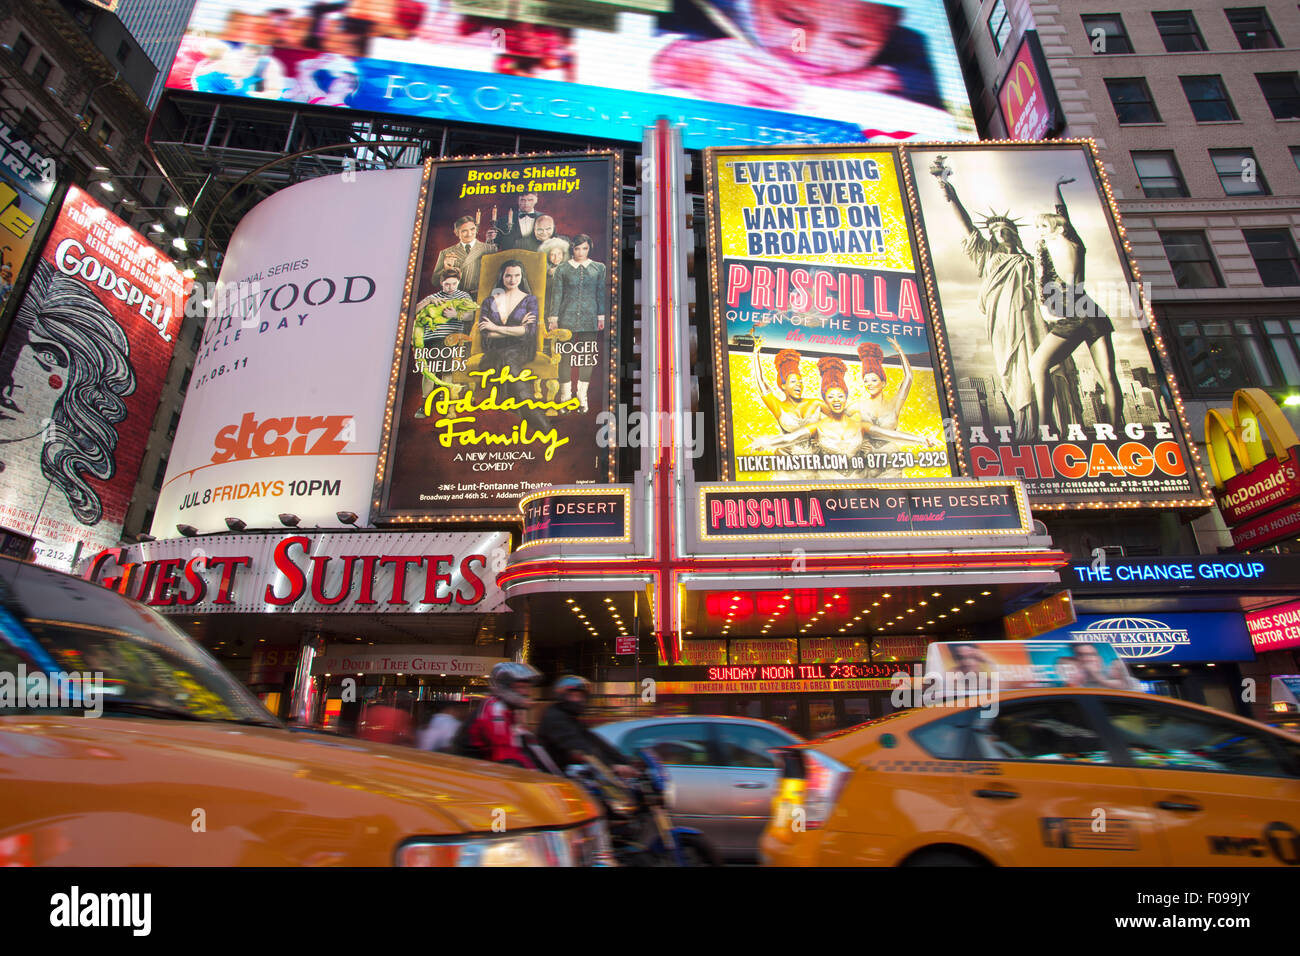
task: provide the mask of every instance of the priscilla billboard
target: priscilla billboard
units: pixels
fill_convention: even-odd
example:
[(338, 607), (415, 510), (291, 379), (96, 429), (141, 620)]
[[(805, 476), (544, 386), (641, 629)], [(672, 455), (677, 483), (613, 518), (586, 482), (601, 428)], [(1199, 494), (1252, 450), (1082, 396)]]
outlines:
[(246, 215), (232, 237), (196, 361), (151, 531), (158, 538), (175, 537), (181, 524), (205, 533), (227, 531), (226, 518), (237, 518), (250, 527), (281, 527), (278, 514), (295, 514), (305, 527), (340, 527), (337, 512), (351, 512), (365, 523), (382, 426), (392, 343), (398, 328), (409, 240), (420, 184), (419, 169), (324, 176), (277, 192)]
[(0, 360), (0, 524), (34, 538), (37, 562), (68, 570), (78, 554), (113, 545), (120, 535), (183, 317), (187, 283), (167, 256), (76, 186), (70, 186), (40, 258), (36, 261)]
[(950, 477), (956, 465), (945, 440), (940, 366), (905, 203), (897, 154), (893, 150), (808, 148), (798, 151), (709, 150), (707, 164), (712, 197), (710, 246), (714, 264), (714, 356), (720, 393), (724, 475), (742, 481)]
[(514, 4), (499, 0), (323, 4), (306, 0), (199, 0), (167, 80), (168, 88), (607, 139), (638, 141), (661, 115), (683, 126), (684, 146), (694, 149), (715, 145), (974, 138), (974, 123), (942, 0), (820, 0), (811, 7), (761, 0), (549, 0)]

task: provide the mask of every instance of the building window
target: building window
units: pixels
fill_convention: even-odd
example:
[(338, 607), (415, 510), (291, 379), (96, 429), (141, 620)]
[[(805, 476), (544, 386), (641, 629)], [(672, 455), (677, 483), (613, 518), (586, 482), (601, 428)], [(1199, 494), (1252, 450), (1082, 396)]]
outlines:
[(1177, 286), (1182, 289), (1223, 287), (1223, 281), (1214, 259), (1204, 232), (1200, 231), (1159, 232)]
[(996, 52), (1001, 53), (1010, 35), (1011, 27), (1004, 0), (996, 0), (991, 13), (987, 22)]
[(98, 120), (100, 115), (97, 110), (92, 107), (87, 106), (82, 116), (81, 127), (84, 131), (90, 132)]
[(1239, 119), (1220, 76), (1182, 76), (1180, 79), (1195, 119), (1199, 122), (1231, 121)]
[(1246, 8), (1225, 9), (1225, 13), (1242, 49), (1275, 49), (1282, 47), (1264, 7)]
[(1167, 52), (1193, 52), (1207, 50), (1193, 14), (1189, 11), (1173, 11), (1170, 12), (1153, 13), (1155, 24), (1161, 36)]
[(32, 75), (38, 85), (44, 86), (49, 76), (53, 66), (52, 62), (45, 56), (41, 54), (38, 58), (32, 71)]
[(174, 411), (171, 416), (167, 433), (167, 439), (174, 439), (176, 434), (180, 418), (180, 411)]
[(99, 128), (95, 133), (96, 140), (102, 145), (107, 146), (110, 144), (114, 131), (112, 127), (106, 122), (100, 124)]
[(1244, 229), (1243, 234), (1250, 249), (1263, 284), (1268, 287), (1291, 286), (1300, 286), (1300, 261), (1294, 240), (1287, 228), (1270, 229)]
[(1272, 73), (1256, 74), (1256, 78), (1269, 105), (1275, 119), (1300, 118), (1300, 72)]
[(19, 68), (23, 67), (33, 48), (33, 43), (25, 34), (19, 33), (13, 45), (13, 57)]
[(1293, 159), (1297, 167), (1297, 170), (1300, 171), (1300, 147), (1290, 147), (1290, 151)]
[(1300, 385), (1300, 318), (1288, 317), (1222, 320), (1177, 319), (1173, 324), (1188, 377), (1194, 392), (1227, 392), (1246, 387), (1274, 387), (1284, 385)]
[(16, 131), (19, 139), (30, 141), (34, 140), (38, 137), (40, 128), (44, 121), (41, 117), (29, 108), (24, 107), (19, 118)]
[(1141, 78), (1124, 78), (1122, 79), (1106, 79), (1105, 82), (1119, 123), (1123, 125), (1160, 122), (1160, 118), (1146, 81)]
[(1208, 151), (1226, 195), (1231, 196), (1254, 195), (1271, 195), (1263, 174), (1251, 149), (1225, 149)]
[(204, 329), (204, 324), (201, 322), (196, 326), (192, 342), (191, 350), (197, 353), (202, 345)]
[(192, 365), (191, 367), (187, 367), (180, 384), (180, 390), (183, 391), (187, 389), (192, 376)]
[(146, 534), (150, 533), (153, 521), (155, 510), (151, 508), (146, 513), (141, 528), (142, 528), (141, 533)]
[(1086, 15), (1081, 17), (1090, 42), (1092, 53), (1107, 55), (1114, 54), (1133, 54), (1133, 48), (1125, 30), (1121, 16), (1116, 13), (1106, 15)]
[(1168, 198), (1185, 197), (1189, 195), (1173, 152), (1162, 151), (1160, 152), (1133, 152), (1132, 157), (1145, 198)]
[(168, 461), (165, 456), (159, 462), (152, 486), (155, 491), (160, 491), (164, 482)]

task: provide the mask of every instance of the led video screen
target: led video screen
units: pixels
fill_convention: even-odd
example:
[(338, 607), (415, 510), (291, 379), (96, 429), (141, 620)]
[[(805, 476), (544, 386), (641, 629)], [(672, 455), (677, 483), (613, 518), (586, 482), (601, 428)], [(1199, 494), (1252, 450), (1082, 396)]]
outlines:
[(168, 88), (637, 142), (660, 115), (684, 127), (685, 147), (921, 139), (974, 139), (975, 129), (941, 0), (810, 0), (796, 6), (771, 0), (361, 0), (327, 3), (298, 0), (199, 0), (169, 75)]

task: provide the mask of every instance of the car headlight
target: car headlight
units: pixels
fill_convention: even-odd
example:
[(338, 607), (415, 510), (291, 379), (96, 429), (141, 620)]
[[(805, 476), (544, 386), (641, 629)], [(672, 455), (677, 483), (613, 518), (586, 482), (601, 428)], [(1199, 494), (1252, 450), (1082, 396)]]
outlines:
[(528, 867), (609, 865), (612, 859), (607, 831), (602, 819), (578, 827), (550, 830), (534, 830), (516, 834), (469, 835), (447, 838), (415, 838), (400, 844), (395, 855), (395, 864), (400, 867)]

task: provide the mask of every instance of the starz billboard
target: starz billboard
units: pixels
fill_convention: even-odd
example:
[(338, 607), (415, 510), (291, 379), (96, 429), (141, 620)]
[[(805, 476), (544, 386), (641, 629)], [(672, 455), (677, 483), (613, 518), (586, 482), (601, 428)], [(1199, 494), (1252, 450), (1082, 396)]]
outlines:
[(172, 89), (554, 133), (638, 142), (660, 116), (683, 126), (684, 147), (879, 140), (975, 138), (973, 118), (942, 0), (811, 0), (794, 6), (777, 0), (438, 0), (431, 2), (318, 3), (313, 0), (199, 0), (167, 79)]

